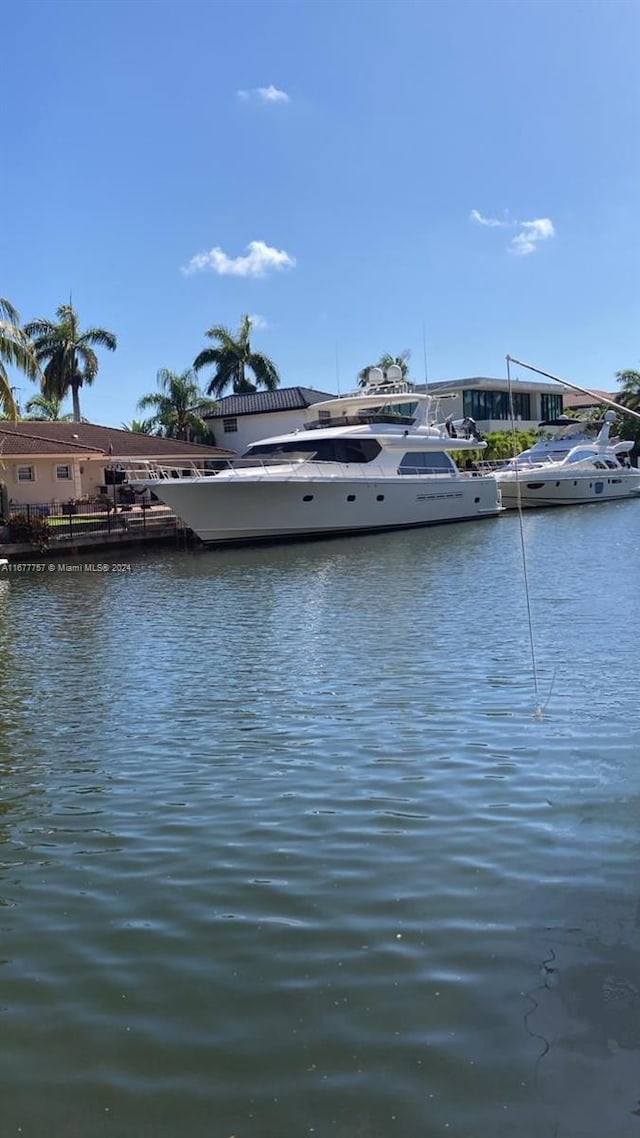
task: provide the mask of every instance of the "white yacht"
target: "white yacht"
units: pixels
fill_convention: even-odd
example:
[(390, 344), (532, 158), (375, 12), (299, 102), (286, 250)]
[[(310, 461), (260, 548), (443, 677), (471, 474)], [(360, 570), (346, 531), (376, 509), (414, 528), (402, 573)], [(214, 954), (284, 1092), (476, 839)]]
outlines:
[(434, 410), (433, 399), (404, 383), (384, 382), (355, 393), (315, 404), (310, 410), (315, 418), (298, 431), (254, 442), (243, 456), (218, 472), (168, 470), (157, 466), (129, 471), (129, 482), (149, 487), (208, 545), (397, 529), (492, 517), (501, 511), (499, 486), (494, 476), (459, 469), (450, 454), (479, 449), (477, 439), (452, 438), (444, 426), (429, 421)]
[(533, 445), (495, 472), (501, 490), (502, 502), (506, 508), (580, 504), (621, 499), (640, 494), (640, 471), (630, 465), (629, 454), (634, 442), (609, 437), (616, 418), (615, 412), (607, 410), (602, 420), (591, 422), (562, 418), (541, 423), (542, 437)]

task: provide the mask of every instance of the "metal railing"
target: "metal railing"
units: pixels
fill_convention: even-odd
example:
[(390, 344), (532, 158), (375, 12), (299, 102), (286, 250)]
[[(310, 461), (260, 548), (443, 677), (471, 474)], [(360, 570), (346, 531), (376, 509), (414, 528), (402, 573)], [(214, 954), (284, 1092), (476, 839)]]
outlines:
[[(290, 454), (259, 456), (244, 459), (222, 460), (218, 469), (205, 471), (192, 465), (184, 467), (170, 466), (149, 462), (132, 464), (124, 468), (128, 484), (139, 488), (145, 485), (152, 488), (154, 482), (195, 478), (202, 479), (215, 478), (220, 472), (241, 477), (244, 472), (254, 471), (256, 479), (274, 478), (274, 468), (293, 468), (277, 476), (285, 480), (323, 480), (332, 479), (349, 481), (394, 480), (400, 475), (448, 479), (471, 475), (471, 471), (438, 467), (399, 467), (391, 464), (383, 465), (376, 461), (345, 463), (328, 460), (323, 461), (302, 455)], [(304, 465), (304, 475), (298, 469)]]
[(103, 502), (87, 502), (78, 501), (52, 504), (10, 504), (7, 519), (9, 526), (23, 520), (28, 524), (41, 520), (46, 524), (49, 540), (62, 541), (85, 536), (134, 532), (145, 534), (161, 527), (166, 527), (167, 522), (175, 518), (172, 509), (162, 504), (142, 504)]

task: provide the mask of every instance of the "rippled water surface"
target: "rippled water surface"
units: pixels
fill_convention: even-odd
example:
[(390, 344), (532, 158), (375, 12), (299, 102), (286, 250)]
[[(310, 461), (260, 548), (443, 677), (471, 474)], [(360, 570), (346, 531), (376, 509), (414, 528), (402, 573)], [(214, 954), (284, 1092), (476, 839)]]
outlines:
[[(3, 1138), (300, 1138), (635, 1138), (640, 1132), (640, 715), (639, 696), (640, 590), (635, 559), (640, 540), (640, 504), (630, 502), (527, 515), (524, 525), (539, 676), (536, 698), (530, 655), (517, 517), (429, 530), (260, 549), (133, 556), (129, 574), (48, 573), (0, 579), (0, 1132)], [(546, 705), (542, 723), (532, 715), (538, 699)]]

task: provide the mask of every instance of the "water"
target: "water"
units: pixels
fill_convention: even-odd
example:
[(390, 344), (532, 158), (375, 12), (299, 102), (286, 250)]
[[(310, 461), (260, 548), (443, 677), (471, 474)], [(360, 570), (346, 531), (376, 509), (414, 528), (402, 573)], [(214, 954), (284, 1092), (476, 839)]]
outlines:
[(33, 1138), (396, 1138), (636, 1138), (640, 1125), (640, 890), (640, 713), (637, 693), (640, 592), (631, 555), (640, 538), (640, 508), (629, 502), (528, 515), (524, 518), (543, 719), (537, 722), (516, 517), (423, 531), (221, 553), (135, 555), (130, 573), (13, 575), (0, 584), (0, 1135)]

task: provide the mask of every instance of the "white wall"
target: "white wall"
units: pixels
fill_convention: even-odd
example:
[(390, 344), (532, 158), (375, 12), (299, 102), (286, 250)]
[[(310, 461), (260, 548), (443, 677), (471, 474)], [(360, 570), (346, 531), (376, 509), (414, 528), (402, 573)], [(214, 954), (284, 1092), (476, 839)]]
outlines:
[(238, 432), (224, 432), (223, 427), (223, 418), (209, 419), (208, 424), (214, 433), (217, 446), (228, 448), (239, 454), (243, 453), (250, 444), (267, 437), (289, 433), (301, 428), (308, 417), (313, 417), (313, 408), (308, 410), (302, 409), (240, 416), (236, 416)]

